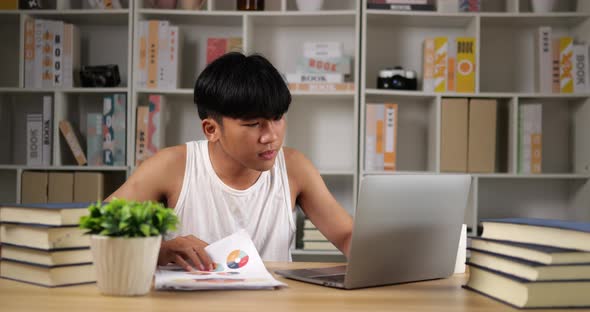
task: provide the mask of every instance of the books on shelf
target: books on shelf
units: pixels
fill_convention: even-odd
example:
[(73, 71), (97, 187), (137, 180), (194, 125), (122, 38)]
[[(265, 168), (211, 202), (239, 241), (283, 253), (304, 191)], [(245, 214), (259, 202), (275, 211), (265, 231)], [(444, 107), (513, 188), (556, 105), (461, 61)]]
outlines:
[(336, 58), (316, 57), (307, 57), (303, 56), (299, 58), (296, 68), (296, 73), (339, 73), (345, 75), (351, 75), (351, 69), (352, 59), (348, 56), (344, 56)]
[(286, 76), (288, 83), (344, 83), (344, 74), (336, 73), (287, 73)]
[(42, 140), (42, 164), (46, 166), (51, 165), (52, 155), (53, 129), (53, 125), (52, 118), (53, 120), (52, 101), (52, 97), (46, 94), (43, 98), (43, 117)]
[(402, 11), (435, 11), (437, 7), (433, 4), (417, 4), (395, 3), (381, 3), (367, 2), (367, 9), (387, 10)]
[(96, 281), (96, 275), (93, 263), (70, 265), (63, 265), (47, 266), (35, 264), (31, 264), (5, 259), (0, 260), (0, 275), (1, 277), (48, 287), (53, 287), (74, 285), (88, 283), (92, 283)]
[(339, 92), (354, 91), (355, 89), (354, 83), (350, 82), (343, 83), (288, 83), (288, 87), (290, 91), (313, 92)]
[(66, 120), (59, 121), (59, 127), (60, 131), (65, 139), (79, 166), (85, 165), (87, 163), (87, 159), (85, 154), (81, 147), (80, 142), (78, 139), (70, 122)]
[(108, 95), (103, 98), (103, 121), (102, 125), (103, 133), (103, 146), (102, 144), (103, 161), (104, 165), (113, 166), (124, 166), (126, 163), (126, 94), (114, 94), (112, 95)]
[(483, 234), (481, 239), (476, 238), (472, 240), (471, 257), (468, 263), (470, 267), (470, 277), (465, 287), (517, 307), (545, 308), (556, 307), (581, 307), (590, 305), (587, 294), (590, 289), (590, 224), (586, 223), (557, 220), (513, 218), (511, 219), (492, 219), (483, 221)]
[(559, 49), (560, 83), (560, 93), (573, 93), (574, 87), (574, 82), (573, 53), (573, 37), (562, 37), (556, 40), (559, 40)]
[(552, 93), (552, 61), (553, 55), (551, 39), (552, 37), (552, 28), (547, 26), (543, 26), (538, 28), (535, 38), (535, 52), (536, 60), (535, 64), (536, 86), (536, 91), (542, 93)]
[(137, 119), (136, 154), (136, 165), (139, 165), (148, 158), (154, 155), (165, 146), (164, 125), (164, 121), (163, 110), (165, 106), (165, 98), (161, 95), (155, 95), (153, 94), (148, 96), (148, 105), (140, 105), (137, 109)]
[(206, 64), (209, 64), (221, 56), (227, 53), (232, 52), (241, 52), (243, 48), (242, 38), (238, 37), (220, 38), (211, 37), (207, 39), (207, 47)]
[(43, 130), (43, 114), (31, 113), (26, 115), (26, 140), (27, 156), (26, 160), (28, 166), (38, 166), (43, 165), (42, 140)]
[(83, 203), (62, 203), (40, 204), (18, 204), (4, 205), (0, 207), (0, 222), (36, 224), (60, 226), (65, 225), (78, 225), (80, 217), (87, 215), (89, 202)]
[(589, 88), (588, 89), (589, 84), (588, 80), (590, 79), (588, 59), (589, 55), (589, 44), (575, 44), (573, 48), (573, 65), (575, 74), (574, 75), (574, 93), (583, 93), (588, 92)]
[(434, 80), (435, 52), (434, 39), (425, 39), (423, 43), (423, 75), (422, 88), (424, 92), (434, 92), (435, 88)]
[[(451, 64), (457, 68), (448, 70), (456, 72), (456, 92), (469, 93), (475, 93), (475, 83), (476, 79), (475, 70), (475, 47), (476, 45), (475, 38), (469, 37), (460, 37), (455, 39), (455, 43), (453, 46), (456, 50), (456, 62)], [(451, 88), (446, 91), (453, 91)]]
[(542, 104), (525, 103), (519, 105), (518, 116), (518, 160), (517, 167), (518, 173), (531, 174), (537, 174), (542, 172)]
[(60, 21), (27, 18), (24, 23), (25, 27), (24, 36), (24, 58), (25, 88), (49, 88), (74, 87), (74, 78), (79, 69), (80, 59), (79, 55), (80, 51), (80, 40), (79, 31), (76, 26)]
[(379, 171), (383, 170), (390, 171), (395, 171), (396, 167), (398, 115), (398, 104), (387, 103), (385, 104), (367, 104), (366, 115), (365, 153), (365, 170), (374, 170)]
[(151, 20), (147, 21), (140, 21), (138, 28), (138, 54), (137, 83), (140, 88), (163, 89), (174, 89), (178, 88), (179, 78), (179, 51), (181, 43), (179, 41), (181, 37), (177, 26), (170, 25), (169, 21), (157, 20)]
[(496, 240), (486, 239), (479, 237), (471, 237), (471, 250), (485, 251), (496, 254), (510, 256), (538, 263), (547, 264), (567, 264), (590, 263), (590, 252), (571, 249), (567, 249), (555, 247), (533, 244)]
[(86, 150), (88, 158), (88, 166), (101, 166), (104, 164), (103, 159), (103, 132), (102, 128), (103, 124), (103, 115), (99, 113), (87, 113), (87, 127)]
[(433, 75), (434, 83), (434, 92), (444, 92), (447, 90), (448, 62), (448, 37), (435, 37), (434, 40), (434, 71)]
[(422, 89), (426, 92), (454, 92), (471, 93), (475, 92), (476, 77), (475, 72), (476, 67), (475, 57), (476, 39), (472, 37), (460, 37), (456, 38), (440, 37), (425, 39), (423, 43), (423, 76)]

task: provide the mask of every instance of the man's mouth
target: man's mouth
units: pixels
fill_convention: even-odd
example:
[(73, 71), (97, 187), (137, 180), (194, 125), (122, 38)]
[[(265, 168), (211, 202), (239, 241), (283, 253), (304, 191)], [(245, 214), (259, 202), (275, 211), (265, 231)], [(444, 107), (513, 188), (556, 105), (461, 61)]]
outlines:
[(260, 158), (261, 158), (265, 160), (271, 160), (275, 157), (277, 152), (274, 150), (269, 150), (258, 154)]

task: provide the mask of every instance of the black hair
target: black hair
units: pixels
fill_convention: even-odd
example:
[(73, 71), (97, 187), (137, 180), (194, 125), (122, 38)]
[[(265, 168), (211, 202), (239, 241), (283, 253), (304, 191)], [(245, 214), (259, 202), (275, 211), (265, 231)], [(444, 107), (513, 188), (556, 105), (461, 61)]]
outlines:
[(291, 102), (291, 95), (285, 81), (277, 70), (267, 59), (260, 55), (253, 55), (247, 56), (237, 52), (231, 52), (220, 57), (207, 66), (199, 76), (196, 81), (194, 89), (194, 101), (197, 107), (199, 116), (202, 120), (209, 117), (213, 118), (220, 122), (222, 117), (227, 117), (239, 119), (252, 119), (256, 118), (275, 119), (280, 118), (288, 109)]

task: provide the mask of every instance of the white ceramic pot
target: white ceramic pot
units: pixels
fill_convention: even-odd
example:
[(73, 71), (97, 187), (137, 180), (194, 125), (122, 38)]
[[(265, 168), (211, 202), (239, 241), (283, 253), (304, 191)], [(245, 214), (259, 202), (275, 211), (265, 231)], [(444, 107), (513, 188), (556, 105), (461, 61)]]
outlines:
[(321, 10), (324, 1), (322, 0), (296, 0), (296, 2), (298, 10), (303, 11), (316, 11)]
[(555, 11), (557, 4), (557, 0), (531, 0), (532, 11), (536, 13), (544, 13), (551, 12)]
[(100, 292), (106, 295), (123, 296), (129, 296), (144, 295), (149, 292), (156, 267), (162, 236), (131, 238), (115, 237), (111, 237), (96, 235), (91, 235), (91, 249), (96, 270), (97, 285)]

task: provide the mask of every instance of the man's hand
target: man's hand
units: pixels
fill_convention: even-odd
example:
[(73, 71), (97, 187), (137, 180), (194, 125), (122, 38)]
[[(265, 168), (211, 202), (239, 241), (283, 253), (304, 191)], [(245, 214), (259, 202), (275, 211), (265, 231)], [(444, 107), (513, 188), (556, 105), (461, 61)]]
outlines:
[[(195, 267), (202, 271), (214, 270), (214, 266), (212, 260), (204, 249), (209, 244), (191, 235), (186, 236), (181, 236), (167, 241), (163, 241), (160, 250), (158, 260), (158, 265), (165, 265), (172, 262), (182, 267), (187, 271), (193, 271)], [(193, 268), (190, 263), (194, 264)]]

